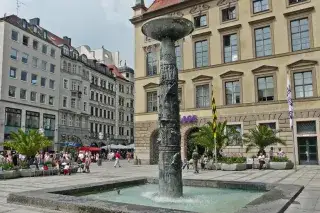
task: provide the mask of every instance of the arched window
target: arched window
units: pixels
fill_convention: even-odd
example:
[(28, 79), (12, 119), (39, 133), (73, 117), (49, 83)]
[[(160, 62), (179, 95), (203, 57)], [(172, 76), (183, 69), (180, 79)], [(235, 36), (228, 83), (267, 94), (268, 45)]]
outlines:
[(67, 71), (70, 72), (71, 72), (71, 63), (68, 63), (68, 66)]
[(65, 61), (63, 61), (63, 67), (61, 67), (65, 70), (67, 70), (67, 62)]

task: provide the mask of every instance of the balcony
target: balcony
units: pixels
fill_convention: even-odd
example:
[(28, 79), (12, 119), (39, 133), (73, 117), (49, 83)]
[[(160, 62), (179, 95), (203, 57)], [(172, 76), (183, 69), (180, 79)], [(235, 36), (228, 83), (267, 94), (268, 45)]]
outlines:
[(93, 89), (99, 90), (103, 92), (107, 92), (107, 93), (115, 95), (117, 93), (114, 91), (110, 90), (107, 88), (102, 87), (92, 83), (91, 82), (90, 87)]

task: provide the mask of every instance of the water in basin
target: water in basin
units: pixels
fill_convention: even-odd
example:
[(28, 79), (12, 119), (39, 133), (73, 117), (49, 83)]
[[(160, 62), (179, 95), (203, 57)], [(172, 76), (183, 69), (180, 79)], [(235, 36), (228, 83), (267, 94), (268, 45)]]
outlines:
[(253, 200), (261, 196), (265, 192), (257, 191), (252, 191), (229, 189), (194, 187), (183, 186), (184, 195), (183, 198), (171, 199), (173, 198), (165, 198), (157, 196), (158, 185), (154, 184), (148, 184), (146, 185), (142, 185), (121, 189), (119, 195), (117, 191), (109, 191), (95, 194), (85, 195), (89, 198), (102, 201), (108, 201), (131, 204), (173, 209), (203, 213), (233, 213), (240, 209)]

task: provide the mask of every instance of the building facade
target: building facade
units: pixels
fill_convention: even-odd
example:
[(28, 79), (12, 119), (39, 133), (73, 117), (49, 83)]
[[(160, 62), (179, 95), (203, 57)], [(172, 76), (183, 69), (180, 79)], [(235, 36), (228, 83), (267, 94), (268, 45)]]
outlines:
[[(9, 139), (11, 131), (16, 131), (21, 128), (26, 131), (33, 129), (44, 129), (44, 134), (53, 141), (55, 148), (58, 141), (58, 120), (59, 98), (60, 76), (60, 49), (50, 39), (46, 30), (40, 27), (40, 20), (36, 18), (29, 21), (21, 19), (16, 16), (10, 16), (0, 19), (0, 67), (1, 71), (0, 76), (1, 87), (0, 98), (0, 142)], [(0, 144), (0, 150), (4, 149)]]
[[(181, 146), (182, 158), (189, 157), (190, 134), (196, 130), (198, 126), (204, 124), (212, 119), (211, 110), (211, 90), (216, 101), (219, 121), (228, 121), (228, 125), (236, 127), (240, 133), (246, 133), (257, 125), (267, 125), (271, 128), (281, 130), (278, 136), (286, 141), (287, 146), (283, 147), (275, 145), (275, 149), (282, 148), (291, 160), (296, 156), (296, 161), (300, 164), (318, 164), (320, 157), (319, 118), (320, 114), (319, 87), (319, 72), (320, 40), (316, 37), (320, 21), (320, 14), (316, 12), (320, 7), (320, 1), (314, 0), (235, 0), (161, 1), (155, 0), (150, 7), (146, 8), (143, 1), (139, 0), (133, 8), (135, 13), (131, 21), (135, 27), (135, 90), (139, 95), (135, 100), (135, 139), (136, 155), (145, 163), (157, 163), (158, 159), (158, 123), (157, 123), (160, 47), (158, 42), (144, 36), (141, 31), (141, 26), (149, 19), (164, 15), (180, 16), (193, 21), (195, 29), (192, 34), (176, 43), (177, 64), (179, 71), (179, 87), (181, 116), (196, 116), (198, 121), (181, 124)], [(290, 127), (288, 115), (287, 93), (286, 86), (288, 78), (291, 84), (294, 106), (294, 138)], [(244, 153), (245, 148), (241, 141), (235, 141), (232, 146), (225, 147), (224, 152), (239, 153)], [(255, 154), (257, 150), (253, 150), (248, 156)]]

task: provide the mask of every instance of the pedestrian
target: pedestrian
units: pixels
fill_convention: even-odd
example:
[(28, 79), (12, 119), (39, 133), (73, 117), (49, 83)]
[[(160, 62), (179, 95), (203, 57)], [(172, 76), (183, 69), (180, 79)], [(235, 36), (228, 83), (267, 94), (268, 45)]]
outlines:
[(115, 155), (116, 160), (114, 165), (115, 169), (117, 165), (120, 167), (121, 167), (120, 162), (120, 158), (121, 156), (118, 150)]
[(187, 159), (188, 158), (185, 158), (183, 164), (182, 169), (184, 170), (186, 166), (188, 171), (189, 169), (189, 163)]
[(86, 156), (85, 163), (85, 172), (90, 173), (90, 168), (91, 160), (90, 156)]
[(269, 151), (269, 156), (271, 162), (274, 156), (274, 149), (272, 146)]
[(195, 148), (192, 154), (193, 163), (194, 171), (195, 174), (199, 173), (198, 166), (199, 155), (196, 149)]

